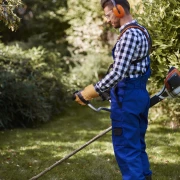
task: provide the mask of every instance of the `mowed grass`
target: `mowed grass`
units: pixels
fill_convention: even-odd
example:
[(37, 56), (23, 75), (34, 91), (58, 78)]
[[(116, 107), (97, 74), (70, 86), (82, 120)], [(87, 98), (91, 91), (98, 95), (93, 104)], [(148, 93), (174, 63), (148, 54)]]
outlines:
[[(104, 112), (98, 113), (93, 111), (89, 108), (73, 104), (63, 116), (55, 118), (54, 120), (34, 129), (17, 129), (9, 131), (0, 131), (0, 180), (27, 180), (38, 174), (42, 171), (81, 146), (98, 134), (111, 125), (108, 112)], [(122, 180), (121, 175), (114, 157), (111, 141), (111, 131), (98, 140), (76, 154), (69, 159), (63, 162), (47, 173), (39, 179), (46, 180)], [(154, 180), (180, 180), (180, 129), (174, 130), (163, 126), (163, 123), (156, 121), (150, 122), (147, 134), (147, 151), (149, 155)], [(96, 106), (102, 106), (103, 103), (97, 101)]]

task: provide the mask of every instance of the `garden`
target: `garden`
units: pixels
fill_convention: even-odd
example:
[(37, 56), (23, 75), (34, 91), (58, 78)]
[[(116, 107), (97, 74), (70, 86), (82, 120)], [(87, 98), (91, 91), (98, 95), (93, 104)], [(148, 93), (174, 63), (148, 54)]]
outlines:
[[(112, 61), (111, 50), (119, 34), (106, 23), (103, 14), (99, 0), (85, 1), (80, 0), (74, 1), (70, 0), (64, 1), (48, 0), (44, 1), (24, 0), (0, 0), (0, 126), (0, 180), (23, 180), (30, 179), (78, 148), (107, 128), (112, 126), (108, 112), (96, 112), (87, 106), (80, 106), (72, 100), (72, 95), (76, 90), (80, 90), (89, 84), (95, 83), (105, 75)], [(132, 14), (134, 18), (148, 29), (152, 39), (151, 64), (152, 74), (147, 87), (151, 97), (161, 90), (170, 67), (175, 67), (180, 71), (180, 2), (173, 0), (140, 0), (136, 1), (130, 0)], [(146, 136), (147, 149), (153, 173), (153, 180), (180, 180), (179, 168), (180, 160), (180, 102), (178, 97), (172, 99), (167, 98), (150, 109), (148, 130)], [(121, 180), (121, 175), (115, 159), (111, 141), (111, 133), (109, 132), (79, 152), (39, 178), (43, 180)], [(110, 107), (109, 103), (98, 98), (91, 103), (96, 107)]]

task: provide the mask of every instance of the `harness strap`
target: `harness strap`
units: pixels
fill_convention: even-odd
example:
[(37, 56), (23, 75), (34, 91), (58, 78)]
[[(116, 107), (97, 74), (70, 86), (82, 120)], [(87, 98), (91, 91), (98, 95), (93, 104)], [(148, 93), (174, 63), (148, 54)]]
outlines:
[[(148, 41), (148, 53), (143, 57), (132, 62), (132, 64), (136, 64), (136, 63), (140, 62), (150, 54), (152, 47), (152, 41), (149, 33), (148, 32), (147, 30), (147, 34), (143, 27), (141, 27), (135, 23), (130, 23), (132, 24), (127, 25), (122, 31), (120, 35), (119, 35), (117, 40), (119, 40), (125, 32), (127, 30), (131, 28), (135, 28), (141, 30), (144, 34), (146, 37)], [(113, 63), (111, 64), (110, 65), (106, 74), (108, 74), (111, 68), (113, 68)]]
[[(150, 54), (152, 46), (152, 42), (149, 32), (148, 34), (148, 30), (147, 33), (146, 33), (143, 27), (141, 27), (135, 23), (130, 23), (132, 24), (127, 25), (122, 31), (117, 40), (119, 40), (126, 31), (127, 30), (131, 28), (135, 28), (141, 30), (144, 34), (145, 35), (148, 42), (148, 53), (143, 57), (134, 61), (134, 62), (131, 63), (133, 64), (137, 64), (135, 63), (140, 62)], [(118, 88), (116, 85), (114, 88), (114, 93), (118, 104), (121, 109), (122, 107), (122, 103), (119, 101), (117, 93), (118, 93)], [(109, 71), (113, 66), (113, 64), (111, 64), (108, 69), (108, 73)]]
[(146, 33), (146, 32), (143, 27), (141, 27), (135, 23), (130, 23), (132, 24), (127, 25), (122, 31), (117, 40), (119, 40), (126, 31), (127, 30), (131, 28), (135, 28), (141, 30), (144, 34), (146, 37), (148, 41), (148, 47), (149, 51), (148, 49), (148, 54), (150, 54), (152, 46), (152, 41), (149, 33)]

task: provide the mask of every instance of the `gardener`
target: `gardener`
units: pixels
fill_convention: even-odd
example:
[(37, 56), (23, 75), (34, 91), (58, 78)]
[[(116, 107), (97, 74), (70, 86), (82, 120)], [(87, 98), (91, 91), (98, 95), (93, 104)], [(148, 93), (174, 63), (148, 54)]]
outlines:
[(148, 114), (150, 99), (146, 88), (146, 84), (150, 74), (150, 67), (149, 52), (151, 44), (150, 37), (146, 29), (137, 23), (137, 21), (133, 19), (130, 13), (130, 6), (127, 0), (101, 0), (101, 4), (108, 22), (115, 28), (119, 28), (120, 34), (119, 38), (112, 51), (112, 54), (114, 62), (111, 71), (101, 80), (94, 85), (89, 85), (83, 90), (76, 94), (76, 100), (80, 105), (85, 105), (86, 101), (90, 100), (99, 96), (102, 96), (104, 92), (110, 90), (111, 100), (111, 109), (112, 131), (112, 140), (116, 159), (122, 174), (123, 180), (151, 180), (151, 173), (148, 157), (146, 152), (145, 135), (148, 123)]

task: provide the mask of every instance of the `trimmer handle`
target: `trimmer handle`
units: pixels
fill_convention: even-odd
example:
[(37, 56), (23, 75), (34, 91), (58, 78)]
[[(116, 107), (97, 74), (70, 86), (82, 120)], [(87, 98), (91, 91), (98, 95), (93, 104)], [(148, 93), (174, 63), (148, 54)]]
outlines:
[[(90, 103), (88, 102), (90, 101), (86, 101), (82, 96), (80, 91), (75, 91), (72, 96), (72, 100), (75, 101), (76, 98), (76, 94), (81, 100), (81, 101), (85, 103), (86, 104)], [(110, 101), (110, 91), (104, 91), (106, 92), (102, 92), (100, 95), (100, 96), (103, 101)]]
[(83, 96), (81, 95), (81, 91), (76, 91), (74, 92), (72, 98), (74, 102), (76, 98), (76, 94), (82, 102), (87, 105), (89, 104), (89, 101), (85, 100)]
[(76, 97), (76, 94), (80, 91), (75, 91), (72, 96), (72, 100), (75, 101)]
[[(83, 102), (87, 105), (92, 109), (97, 112), (102, 111), (102, 110), (110, 112), (110, 109), (105, 107), (101, 107), (95, 108), (90, 102), (85, 100), (82, 96), (80, 92), (81, 91), (75, 91), (73, 94), (72, 98), (73, 102), (76, 98), (76, 95), (80, 98), (82, 102)], [(105, 93), (107, 94), (103, 94), (103, 98), (102, 96), (100, 97), (104, 100), (109, 100), (110, 102), (110, 98), (109, 94)]]

